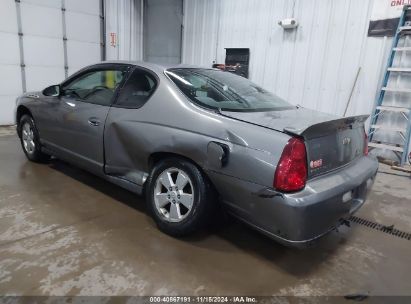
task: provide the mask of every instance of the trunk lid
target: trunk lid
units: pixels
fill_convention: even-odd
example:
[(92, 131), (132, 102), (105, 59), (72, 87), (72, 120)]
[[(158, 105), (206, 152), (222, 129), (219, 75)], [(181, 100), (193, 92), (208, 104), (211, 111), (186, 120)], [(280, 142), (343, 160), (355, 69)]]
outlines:
[(283, 132), (292, 135), (303, 137), (306, 143), (308, 167), (308, 177), (314, 177), (325, 173), (345, 165), (364, 154), (364, 123), (368, 115), (355, 116), (342, 118), (336, 116), (302, 108), (289, 110), (281, 111), (257, 112), (234, 112), (222, 111), (223, 115), (252, 124)]

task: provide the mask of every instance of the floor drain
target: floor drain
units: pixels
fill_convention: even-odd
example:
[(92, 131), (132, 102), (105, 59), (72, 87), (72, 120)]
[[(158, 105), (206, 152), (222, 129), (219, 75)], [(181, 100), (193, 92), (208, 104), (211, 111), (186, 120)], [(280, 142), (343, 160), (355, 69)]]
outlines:
[(388, 234), (404, 239), (409, 240), (411, 240), (411, 233), (404, 232), (393, 228), (395, 227), (393, 226), (385, 226), (381, 224), (365, 219), (355, 216), (350, 216), (349, 220), (357, 224), (365, 226), (375, 230), (381, 231)]

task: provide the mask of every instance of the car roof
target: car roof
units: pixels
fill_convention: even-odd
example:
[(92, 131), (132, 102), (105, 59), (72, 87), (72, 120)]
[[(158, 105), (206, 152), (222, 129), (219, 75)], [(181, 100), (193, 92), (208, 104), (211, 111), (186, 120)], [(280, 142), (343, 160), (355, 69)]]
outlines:
[(168, 69), (175, 68), (189, 68), (208, 69), (213, 69), (210, 67), (204, 67), (196, 65), (180, 64), (169, 64), (155, 63), (143, 61), (137, 61), (117, 60), (112, 60), (108, 61), (104, 61), (98, 64), (127, 64), (142, 67), (154, 71), (158, 73), (161, 73)]

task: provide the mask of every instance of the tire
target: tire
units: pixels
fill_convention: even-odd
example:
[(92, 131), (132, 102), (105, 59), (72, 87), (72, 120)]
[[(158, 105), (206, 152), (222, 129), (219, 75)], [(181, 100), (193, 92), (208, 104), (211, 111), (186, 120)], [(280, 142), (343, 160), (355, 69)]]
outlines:
[[(146, 196), (147, 207), (150, 213), (160, 230), (167, 234), (174, 236), (184, 236), (192, 234), (203, 228), (208, 223), (214, 213), (216, 205), (216, 193), (208, 179), (195, 165), (188, 161), (178, 158), (167, 158), (155, 164), (147, 181)], [(183, 188), (177, 189), (178, 185), (182, 186), (187, 179), (187, 182)], [(166, 179), (167, 176), (171, 176), (171, 181)], [(190, 209), (190, 191), (192, 201)], [(167, 189), (167, 185), (172, 187)]]
[(20, 140), (22, 148), (26, 156), (30, 161), (37, 162), (45, 162), (49, 160), (50, 156), (41, 152), (41, 147), (39, 134), (34, 122), (33, 118), (29, 115), (23, 115), (19, 123)]

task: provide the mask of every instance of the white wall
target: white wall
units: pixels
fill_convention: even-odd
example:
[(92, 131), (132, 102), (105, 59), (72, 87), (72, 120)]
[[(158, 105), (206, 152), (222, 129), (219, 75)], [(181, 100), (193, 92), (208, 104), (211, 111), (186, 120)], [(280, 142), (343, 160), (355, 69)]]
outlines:
[(373, 6), (374, 0), (295, 0), (294, 15), (300, 24), (297, 30), (285, 31), (277, 24), (279, 20), (292, 16), (294, 0), (185, 0), (183, 63), (211, 66), (213, 60), (224, 64), (225, 56), (225, 48), (250, 48), (250, 79), (293, 103), (330, 113), (343, 114), (347, 102), (359, 67), (362, 68), (347, 114), (367, 114), (371, 113), (383, 69), (392, 39), (367, 37), (369, 18)]
[[(185, 0), (183, 50), (183, 63), (211, 66), (212, 62), (225, 63), (225, 48), (250, 48), (250, 79), (294, 104), (299, 104), (306, 107), (333, 114), (343, 115), (359, 68), (361, 69), (346, 115), (371, 114), (377, 98), (393, 38), (381, 37), (367, 37), (369, 22), (374, 5), (382, 4), (379, 0), (196, 0)], [(394, 127), (406, 128), (406, 120), (396, 113), (386, 113), (380, 116), (379, 122)], [(386, 93), (385, 104), (409, 107), (409, 94)], [(373, 139), (385, 142), (404, 144), (400, 134), (380, 129)], [(389, 86), (410, 88), (411, 75), (397, 73), (390, 81)], [(278, 25), (278, 21), (293, 16), (300, 22), (297, 30), (285, 31)], [(404, 53), (396, 54), (394, 65), (411, 66), (411, 56)], [(393, 151), (376, 149), (372, 152), (387, 158), (398, 160)], [(400, 41), (400, 45), (411, 45), (411, 41)], [(368, 130), (369, 119), (365, 125)]]
[[(347, 115), (371, 113), (391, 43), (391, 38), (368, 38), (367, 33), (370, 16), (375, 0), (203, 0), (184, 0), (184, 22), (182, 57), (184, 63), (206, 66), (210, 67), (214, 61), (223, 64), (225, 57), (225, 48), (250, 48), (250, 79), (293, 103), (333, 114), (343, 114), (351, 92), (358, 69), (361, 69), (351, 100)], [(106, 31), (107, 59), (142, 60), (143, 22), (142, 0), (106, 0)], [(293, 15), (301, 23), (296, 30), (285, 31), (277, 24), (279, 20)], [(118, 41), (116, 47), (110, 46), (110, 32), (116, 33)]]
[[(374, 0), (295, 0), (294, 15), (300, 24), (297, 30), (287, 32), (277, 25), (278, 21), (293, 14), (293, 0), (184, 0), (183, 63), (211, 66), (213, 61), (224, 62), (226, 47), (250, 47), (250, 79), (293, 103), (331, 113), (343, 114), (357, 71), (361, 66), (361, 72), (347, 114), (370, 114), (382, 73), (382, 66), (385, 62), (391, 42), (390, 38), (367, 38), (366, 33)], [(21, 0), (24, 54), (28, 90), (38, 90), (49, 84), (58, 82), (64, 78), (64, 63), (62, 33), (62, 17), (61, 8), (63, 0)], [(64, 0), (66, 9), (67, 50), (69, 74), (86, 65), (100, 60), (99, 0)], [(142, 60), (143, 55), (142, 0), (105, 0), (106, 22), (106, 59)], [(22, 92), (15, 0), (2, 0), (0, 4), (0, 38), (3, 42), (0, 54), (0, 79), (8, 79), (8, 83), (0, 82), (0, 124), (11, 123), (15, 98)], [(114, 47), (110, 45), (110, 32), (117, 34), (117, 43)]]
[[(100, 61), (100, 17), (99, 0), (21, 0), (20, 7), (21, 16), (23, 56), (25, 67), (24, 71), (26, 90), (31, 91), (41, 90), (49, 85), (61, 82), (65, 77), (65, 68), (63, 34), (63, 19), (62, 6), (66, 8), (65, 15), (67, 43), (67, 55), (68, 75), (89, 64)], [(0, 55), (0, 105), (0, 125), (12, 124), (14, 120), (13, 116), (16, 97), (24, 91), (24, 82), (22, 78), (18, 30), (17, 5), (14, 0), (0, 0), (0, 41), (2, 41)]]

